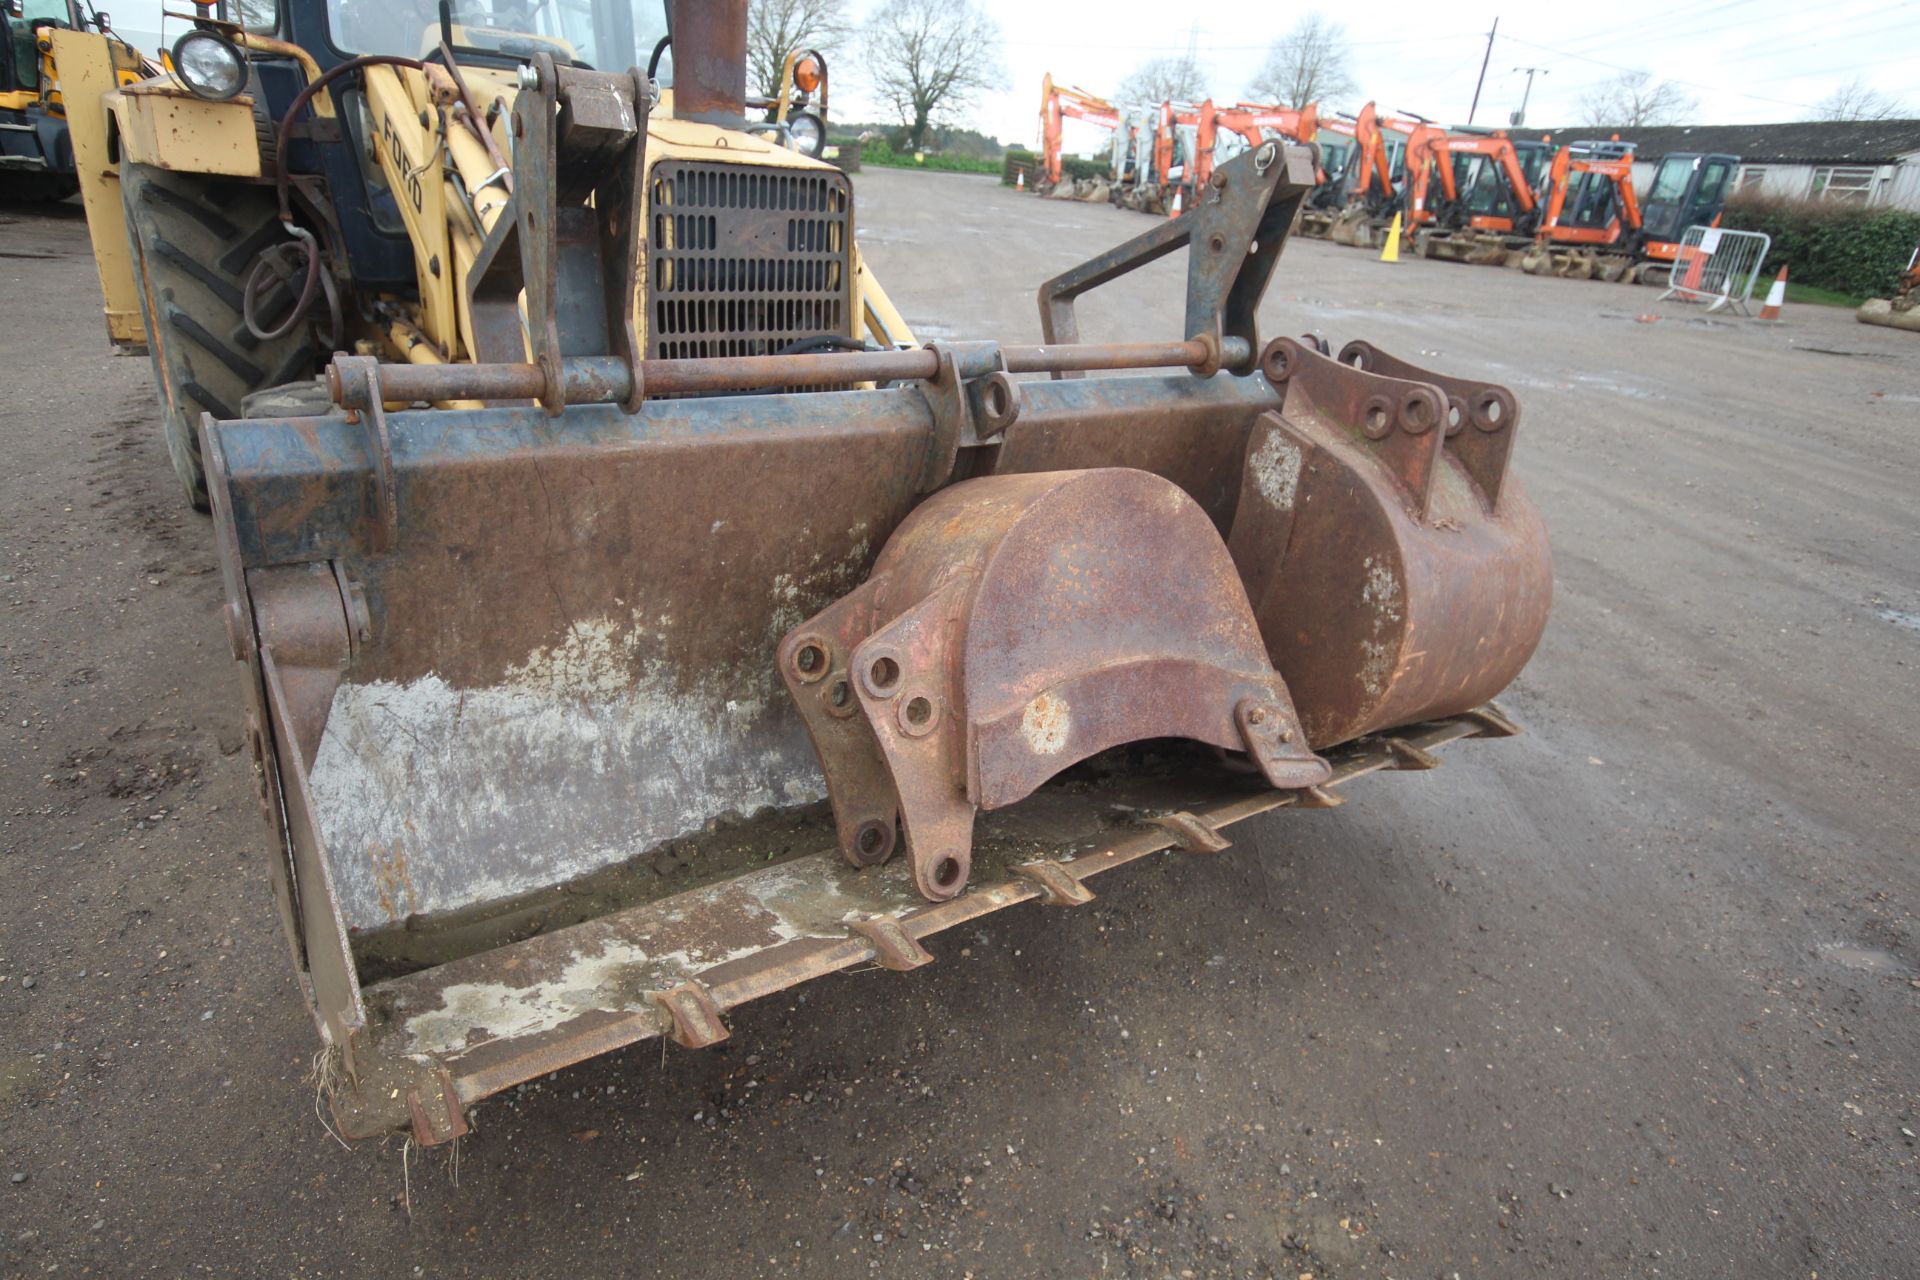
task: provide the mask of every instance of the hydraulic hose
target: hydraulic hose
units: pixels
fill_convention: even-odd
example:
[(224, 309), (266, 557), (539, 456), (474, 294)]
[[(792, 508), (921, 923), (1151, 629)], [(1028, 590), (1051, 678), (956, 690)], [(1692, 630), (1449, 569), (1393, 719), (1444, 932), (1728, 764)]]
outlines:
[[(345, 60), (309, 82), (294, 99), (275, 131), (275, 190), (282, 224), (292, 242), (268, 247), (256, 261), (243, 292), (243, 321), (255, 339), (268, 342), (285, 336), (303, 321), (322, 285), (321, 252), (314, 235), (293, 220), (289, 176), (285, 158), (294, 122), (320, 91), (344, 74), (382, 64), (418, 70), (425, 68), (420, 60), (391, 55), (366, 55)], [(304, 257), (304, 278), (295, 303), (280, 325), (269, 331), (261, 328), (254, 313), (256, 301), (277, 281), (287, 280), (300, 269), (287, 259), (295, 254)], [(326, 284), (336, 335), (339, 328), (338, 304), (330, 279)]]

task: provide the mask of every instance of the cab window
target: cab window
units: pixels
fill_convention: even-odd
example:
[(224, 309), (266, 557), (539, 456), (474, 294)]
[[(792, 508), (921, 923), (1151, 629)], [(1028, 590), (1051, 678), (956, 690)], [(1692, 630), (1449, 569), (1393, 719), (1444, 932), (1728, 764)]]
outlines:
[[(523, 59), (544, 52), (561, 64), (616, 71), (645, 66), (655, 42), (665, 33), (664, 8), (634, 0), (450, 0), (448, 18), (454, 49)], [(336, 46), (350, 53), (396, 55), (417, 58), (437, 47), (442, 33), (437, 0), (329, 0), (329, 28)]]

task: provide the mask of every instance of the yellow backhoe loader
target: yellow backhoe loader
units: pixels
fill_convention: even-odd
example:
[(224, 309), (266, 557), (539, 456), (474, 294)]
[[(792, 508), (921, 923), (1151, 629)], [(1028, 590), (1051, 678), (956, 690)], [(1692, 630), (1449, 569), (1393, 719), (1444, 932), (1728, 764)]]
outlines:
[[(653, 1036), (698, 1048), (728, 1036), (728, 1010), (813, 977), (869, 963), (900, 971), (928, 963), (933, 936), (1003, 907), (1086, 903), (1097, 876), (1167, 849), (1216, 854), (1231, 824), (1281, 807), (1327, 807), (1362, 773), (1433, 768), (1445, 743), (1516, 731), (1490, 702), (1526, 663), (1544, 627), (1552, 582), (1543, 526), (1511, 471), (1520, 408), (1504, 387), (1416, 369), (1361, 341), (1339, 351), (1257, 332), (1257, 309), (1314, 172), (1310, 150), (1269, 141), (1218, 167), (1189, 211), (1041, 286), (1041, 344), (915, 341), (858, 254), (850, 180), (809, 155), (824, 68), (802, 52), (781, 101), (747, 100), (745, 3), (670, 3), (664, 32), (628, 0), (443, 0), (436, 11), (390, 0), (282, 0), (268, 31), (210, 9), (172, 49), (176, 76), (102, 91), (88, 206), (116, 339), (145, 326), (175, 459), (189, 495), (210, 505), (283, 932), (316, 1022), (334, 1122), (354, 1138), (403, 1129), (425, 1145), (465, 1134), (474, 1104), (512, 1085)], [(1185, 250), (1183, 330), (1156, 342), (1081, 343), (1075, 301), (1119, 274)]]
[(53, 33), (63, 30), (94, 33), (94, 45), (106, 53), (112, 75), (118, 83), (133, 83), (160, 70), (112, 32), (108, 17), (83, 0), (0, 0), (0, 203), (30, 204), (65, 199), (80, 189), (67, 123), (65, 97), (53, 48)]

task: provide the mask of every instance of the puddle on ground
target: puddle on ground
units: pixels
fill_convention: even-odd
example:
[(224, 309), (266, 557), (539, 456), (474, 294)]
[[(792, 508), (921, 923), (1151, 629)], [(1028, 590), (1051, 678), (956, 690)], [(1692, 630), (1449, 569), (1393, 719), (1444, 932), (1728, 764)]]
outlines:
[(1892, 974), (1906, 972), (1907, 966), (1899, 959), (1890, 953), (1880, 949), (1852, 943), (1835, 943), (1822, 946), (1819, 950), (1821, 958), (1846, 967), (1871, 973)]
[(1888, 607), (1881, 607), (1877, 611), (1879, 617), (1893, 625), (1920, 632), (1920, 615)]

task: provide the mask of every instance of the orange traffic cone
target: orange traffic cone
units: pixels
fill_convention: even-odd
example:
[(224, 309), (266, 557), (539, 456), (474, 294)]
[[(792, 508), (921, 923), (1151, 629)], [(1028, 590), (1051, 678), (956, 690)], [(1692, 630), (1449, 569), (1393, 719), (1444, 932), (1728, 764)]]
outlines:
[(1784, 302), (1784, 295), (1787, 279), (1787, 268), (1783, 264), (1771, 286), (1758, 318), (1763, 321), (1781, 321)]
[(1025, 191), (1024, 169), (1018, 169), (1016, 172), (1016, 191)]
[(1170, 219), (1179, 217), (1183, 211), (1182, 188), (1176, 187), (1168, 215)]

